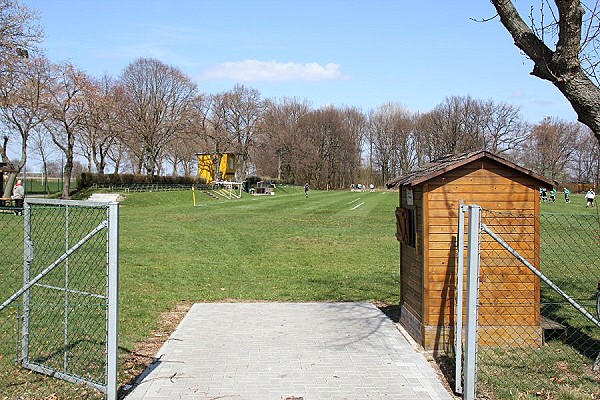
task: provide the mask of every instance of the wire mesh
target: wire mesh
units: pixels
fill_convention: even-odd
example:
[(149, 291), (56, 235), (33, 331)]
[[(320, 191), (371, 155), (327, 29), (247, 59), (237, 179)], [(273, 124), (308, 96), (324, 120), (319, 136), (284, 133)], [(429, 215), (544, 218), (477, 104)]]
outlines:
[[(600, 327), (584, 315), (490, 236), (484, 233), (481, 237), (477, 375), (477, 398), (506, 399), (537, 398), (600, 398), (600, 373), (595, 365), (600, 356)], [(544, 214), (540, 216), (503, 213), (484, 210), (482, 216), (483, 223), (596, 319), (596, 289), (600, 276), (600, 229), (597, 215), (592, 214), (582, 215)]]
[[(6, 245), (2, 246), (0, 259), (8, 260), (0, 275), (0, 292), (7, 297), (21, 288), (26, 281), (36, 278), (51, 265), (56, 265), (26, 292), (6, 309), (0, 312), (0, 327), (2, 335), (0, 344), (0, 393), (3, 385), (10, 386), (12, 377), (17, 374), (20, 366), (75, 381), (84, 381), (99, 388), (106, 385), (107, 341), (107, 229), (98, 229), (108, 218), (108, 207), (103, 205), (89, 206), (58, 204), (27, 204), (26, 217), (0, 213), (0, 232)], [(31, 243), (31, 257), (24, 263), (25, 243)], [(90, 236), (95, 229), (98, 233)]]
[[(22, 286), (23, 278), (23, 216), (17, 216), (12, 208), (3, 206), (0, 210), (0, 235), (1, 239), (0, 254), (0, 292), (2, 297), (0, 302), (4, 301), (6, 297), (15, 292)], [(19, 319), (22, 312), (19, 302), (14, 302), (5, 309), (0, 312), (0, 368), (0, 393), (4, 392), (1, 384), (8, 385), (12, 380), (12, 374), (16, 360), (17, 351), (20, 351)]]

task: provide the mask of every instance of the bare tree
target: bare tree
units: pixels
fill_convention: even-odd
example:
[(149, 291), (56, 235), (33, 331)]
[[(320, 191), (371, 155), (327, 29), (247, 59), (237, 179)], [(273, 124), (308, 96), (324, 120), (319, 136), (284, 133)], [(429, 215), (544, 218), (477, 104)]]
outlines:
[(183, 122), (178, 130), (174, 133), (173, 138), (166, 144), (164, 154), (165, 160), (172, 165), (173, 176), (178, 176), (181, 167), (184, 176), (190, 176), (195, 162), (195, 155), (199, 150), (201, 146), (201, 134), (197, 133), (203, 131), (200, 127), (202, 117), (197, 115), (194, 111), (193, 106), (188, 110), (186, 115), (182, 117)]
[(484, 128), (482, 124), (481, 103), (469, 97), (452, 96), (447, 98), (433, 110), (420, 116), (416, 124), (419, 162), (426, 162), (450, 154), (456, 154), (468, 151), (483, 149)]
[(80, 153), (88, 160), (88, 171), (91, 172), (93, 168), (100, 174), (104, 174), (111, 148), (116, 145), (120, 139), (122, 127), (118, 110), (121, 104), (118, 100), (121, 89), (112, 77), (105, 75), (100, 80), (92, 80), (84, 99), (85, 103), (85, 113), (80, 134), (76, 143)]
[(32, 131), (31, 142), (31, 148), (39, 154), (40, 159), (42, 163), (42, 168), (44, 179), (44, 190), (48, 195), (50, 192), (48, 182), (48, 177), (52, 175), (50, 169), (50, 162), (49, 157), (53, 144), (51, 137), (47, 133), (41, 126), (39, 126)]
[(495, 154), (504, 153), (510, 154), (527, 138), (528, 126), (524, 122), (517, 107), (501, 103), (497, 103), (491, 100), (484, 101), (466, 97), (453, 96), (446, 99), (431, 111), (416, 118), (415, 137), (417, 157), (420, 163), (429, 161), (446, 155), (479, 150), (486, 150)]
[[(578, 116), (578, 120), (589, 127), (600, 142), (600, 92), (596, 72), (598, 61), (599, 30), (598, 25), (598, 1), (589, 11), (589, 17), (584, 19), (586, 13), (585, 6), (580, 0), (554, 0), (554, 6), (548, 1), (541, 1), (540, 17), (535, 20), (532, 16), (530, 26), (524, 21), (511, 0), (491, 0), (500, 17), (500, 21), (511, 35), (516, 46), (535, 63), (531, 74), (552, 83), (565, 97), (570, 103)], [(583, 59), (587, 67), (581, 65)]]
[(309, 181), (313, 186), (323, 188), (331, 187), (340, 188), (345, 185), (345, 179), (349, 174), (341, 169), (348, 164), (344, 161), (349, 157), (354, 159), (359, 157), (359, 145), (355, 142), (355, 138), (348, 125), (343, 112), (335, 107), (327, 107), (309, 112), (300, 119), (298, 124), (300, 144), (302, 151), (302, 156), (295, 160), (294, 168), (296, 177), (301, 179), (298, 183)]
[(339, 122), (333, 114), (331, 109), (327, 110), (315, 110), (311, 111), (300, 119), (298, 126), (300, 135), (298, 144), (302, 150), (301, 157), (295, 158), (293, 167), (295, 171), (294, 173), (300, 180), (294, 183), (310, 182), (314, 187), (325, 188), (330, 178), (330, 172), (328, 169), (328, 162), (335, 151), (335, 143), (332, 139), (340, 128)]
[[(30, 123), (25, 122), (23, 112), (25, 108), (24, 101), (17, 100), (18, 94), (14, 92), (16, 87), (24, 85), (24, 68), (30, 52), (35, 52), (44, 35), (37, 23), (37, 15), (17, 0), (0, 0), (0, 86), (2, 90), (0, 102), (8, 132), (17, 130), (21, 137), (21, 160), (16, 163), (20, 171), (26, 161), (26, 137), (23, 142), (23, 135), (28, 135)], [(0, 149), (3, 162), (10, 162), (6, 150), (9, 140), (9, 135), (4, 135)], [(5, 190), (9, 191), (17, 174), (11, 174)], [(19, 111), (13, 119), (9, 112), (19, 107)], [(18, 126), (26, 130), (21, 130), (14, 124), (18, 121)], [(2, 196), (7, 197), (6, 191)]]
[(574, 182), (581, 183), (592, 183), (596, 185), (600, 183), (598, 174), (600, 170), (600, 146), (590, 129), (586, 127), (585, 129), (581, 129), (580, 137), (572, 141), (574, 150), (572, 156), (572, 161), (570, 165), (571, 178)]
[(22, 4), (17, 0), (0, 0), (0, 65), (2, 69), (6, 68), (10, 68), (13, 62), (18, 62), (23, 58), (28, 58), (29, 53), (36, 51), (39, 44), (44, 36), (42, 30), (36, 23), (38, 17), (32, 10)]
[(48, 118), (43, 122), (55, 145), (64, 153), (65, 161), (63, 174), (64, 178), (63, 191), (61, 198), (70, 198), (70, 182), (73, 175), (74, 161), (74, 148), (77, 135), (80, 134), (86, 111), (85, 97), (91, 86), (87, 75), (75, 68), (72, 64), (67, 63), (54, 66), (49, 99), (45, 105), (48, 111)]
[(223, 94), (223, 100), (227, 130), (232, 138), (232, 142), (236, 144), (238, 155), (238, 167), (237, 171), (238, 179), (243, 180), (248, 173), (250, 160), (251, 149), (254, 143), (265, 107), (265, 103), (260, 98), (260, 94), (258, 90), (244, 87), (243, 85), (236, 85), (232, 91)]
[(361, 160), (361, 140), (365, 133), (365, 117), (358, 110), (351, 108), (339, 109), (332, 106), (312, 111), (309, 103), (292, 98), (284, 98), (279, 100), (268, 100), (259, 128), (254, 148), (257, 170), (260, 174), (303, 185), (307, 180), (314, 187), (327, 188), (325, 187), (342, 188), (348, 185), (355, 176)]
[(341, 186), (346, 187), (351, 183), (356, 182), (358, 172), (361, 166), (362, 157), (362, 148), (366, 141), (368, 134), (367, 117), (359, 109), (353, 108), (345, 108), (340, 111), (342, 111), (344, 122), (350, 136), (350, 142), (356, 147), (343, 155), (341, 162), (344, 164), (339, 167), (343, 173), (343, 180)]
[(121, 170), (122, 164), (126, 150), (124, 142), (121, 140), (116, 143), (116, 145), (110, 148), (107, 154), (107, 158), (112, 162), (113, 168), (113, 174), (118, 174)]
[(483, 148), (488, 151), (495, 154), (506, 153), (516, 149), (526, 138), (528, 130), (527, 124), (523, 120), (517, 107), (502, 103), (496, 103), (491, 100), (480, 102), (481, 120), (483, 131)]
[(268, 101), (260, 129), (260, 134), (254, 149), (255, 153), (254, 157), (259, 173), (292, 182), (296, 181), (296, 165), (298, 160), (303, 158), (304, 149), (301, 143), (302, 139), (299, 130), (299, 121), (310, 112), (310, 106), (307, 102), (292, 98), (285, 98), (278, 100)]
[(46, 164), (46, 172), (48, 177), (52, 177), (57, 178), (62, 177), (64, 168), (64, 162), (55, 160), (49, 160)]
[[(46, 119), (42, 103), (47, 94), (48, 82), (48, 62), (43, 58), (35, 59), (22, 59), (18, 67), (0, 71), (0, 120), (9, 132), (4, 137), (3, 143), (0, 147), (3, 162), (10, 162), (7, 152), (7, 145), (11, 136), (16, 136), (20, 143), (20, 160), (14, 165), (17, 172), (10, 174), (3, 197), (8, 197), (18, 172), (22, 170), (27, 160), (27, 146), (30, 133)], [(13, 67), (17, 66), (16, 62)]]
[(385, 103), (369, 113), (369, 128), (372, 132), (370, 136), (372, 141), (373, 155), (375, 162), (375, 166), (379, 169), (381, 176), (381, 183), (384, 183), (395, 176), (404, 174), (412, 169), (416, 163), (416, 159), (413, 116), (399, 104), (393, 103)]
[(186, 114), (196, 93), (196, 87), (189, 77), (175, 67), (168, 66), (156, 59), (140, 58), (131, 63), (124, 71), (121, 78), (128, 100), (125, 104), (126, 108), (127, 124), (130, 130), (130, 144), (133, 148), (138, 147), (140, 151), (141, 163), (145, 169), (147, 174), (151, 176), (157, 173), (165, 146), (170, 141), (182, 122), (181, 117)]
[(542, 175), (554, 180), (561, 181), (565, 180), (565, 175), (566, 167), (572, 159), (572, 155), (574, 152), (574, 139), (576, 140), (580, 137), (581, 125), (577, 123), (571, 123), (547, 117), (540, 124), (534, 125), (528, 138), (524, 143), (521, 151), (520, 160), (523, 165), (533, 170)]

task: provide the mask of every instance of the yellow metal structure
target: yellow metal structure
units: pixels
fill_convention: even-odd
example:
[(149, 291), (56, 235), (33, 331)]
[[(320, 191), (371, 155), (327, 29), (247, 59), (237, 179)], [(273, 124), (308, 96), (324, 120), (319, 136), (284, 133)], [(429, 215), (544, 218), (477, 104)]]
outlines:
[[(213, 159), (217, 159), (214, 154), (202, 153), (197, 154), (198, 160), (198, 176), (206, 181), (207, 184), (212, 184), (215, 180), (215, 171)], [(225, 181), (230, 181), (234, 180), (236, 167), (237, 167), (237, 158), (235, 153), (224, 153), (222, 156), (219, 169), (221, 173), (221, 179)]]

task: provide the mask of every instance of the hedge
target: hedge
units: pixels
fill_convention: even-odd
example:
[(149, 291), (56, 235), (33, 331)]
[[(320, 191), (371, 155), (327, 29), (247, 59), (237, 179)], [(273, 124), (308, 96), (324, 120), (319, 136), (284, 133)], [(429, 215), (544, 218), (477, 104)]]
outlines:
[(195, 176), (193, 177), (187, 176), (153, 176), (130, 174), (106, 174), (82, 173), (77, 182), (79, 188), (86, 188), (94, 186), (125, 186), (143, 184), (162, 184), (166, 185), (170, 184), (177, 185), (185, 185), (204, 184), (205, 180)]

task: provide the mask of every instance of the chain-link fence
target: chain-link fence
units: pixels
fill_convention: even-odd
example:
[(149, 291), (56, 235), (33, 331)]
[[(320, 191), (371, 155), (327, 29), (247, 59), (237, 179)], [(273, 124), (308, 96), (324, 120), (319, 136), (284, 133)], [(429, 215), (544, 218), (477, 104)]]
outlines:
[[(544, 213), (540, 216), (512, 214), (483, 210), (480, 249), (479, 294), (477, 336), (477, 398), (516, 399), (528, 398), (559, 399), (600, 398), (600, 329), (596, 307), (596, 290), (600, 277), (600, 227), (597, 214), (575, 215)], [(540, 270), (542, 275), (537, 275), (535, 270)]]
[[(106, 386), (115, 384), (109, 372), (109, 358), (116, 358), (116, 297), (113, 291), (116, 287), (116, 273), (108, 268), (115, 263), (117, 231), (109, 220), (118, 218), (117, 204), (41, 200), (28, 200), (25, 205), (25, 215), (16, 215), (8, 208), (0, 209), (0, 236), (3, 244), (0, 248), (0, 260), (4, 261), (0, 268), (0, 335), (0, 394), (22, 394), (24, 387), (15, 386), (15, 381), (28, 381), (22, 377), (24, 368), (74, 382), (87, 384), (107, 393), (113, 391)], [(114, 339), (110, 339), (109, 330), (115, 332)]]
[[(23, 285), (23, 249), (24, 221), (22, 216), (17, 216), (12, 207), (0, 207), (0, 289), (1, 297), (0, 302), (4, 301), (8, 296), (16, 292)], [(0, 312), (0, 393), (8, 392), (9, 385), (14, 383), (14, 367), (17, 360), (17, 354), (20, 354), (20, 337), (18, 333), (20, 329), (19, 319), (22, 314), (22, 302), (14, 302)]]

